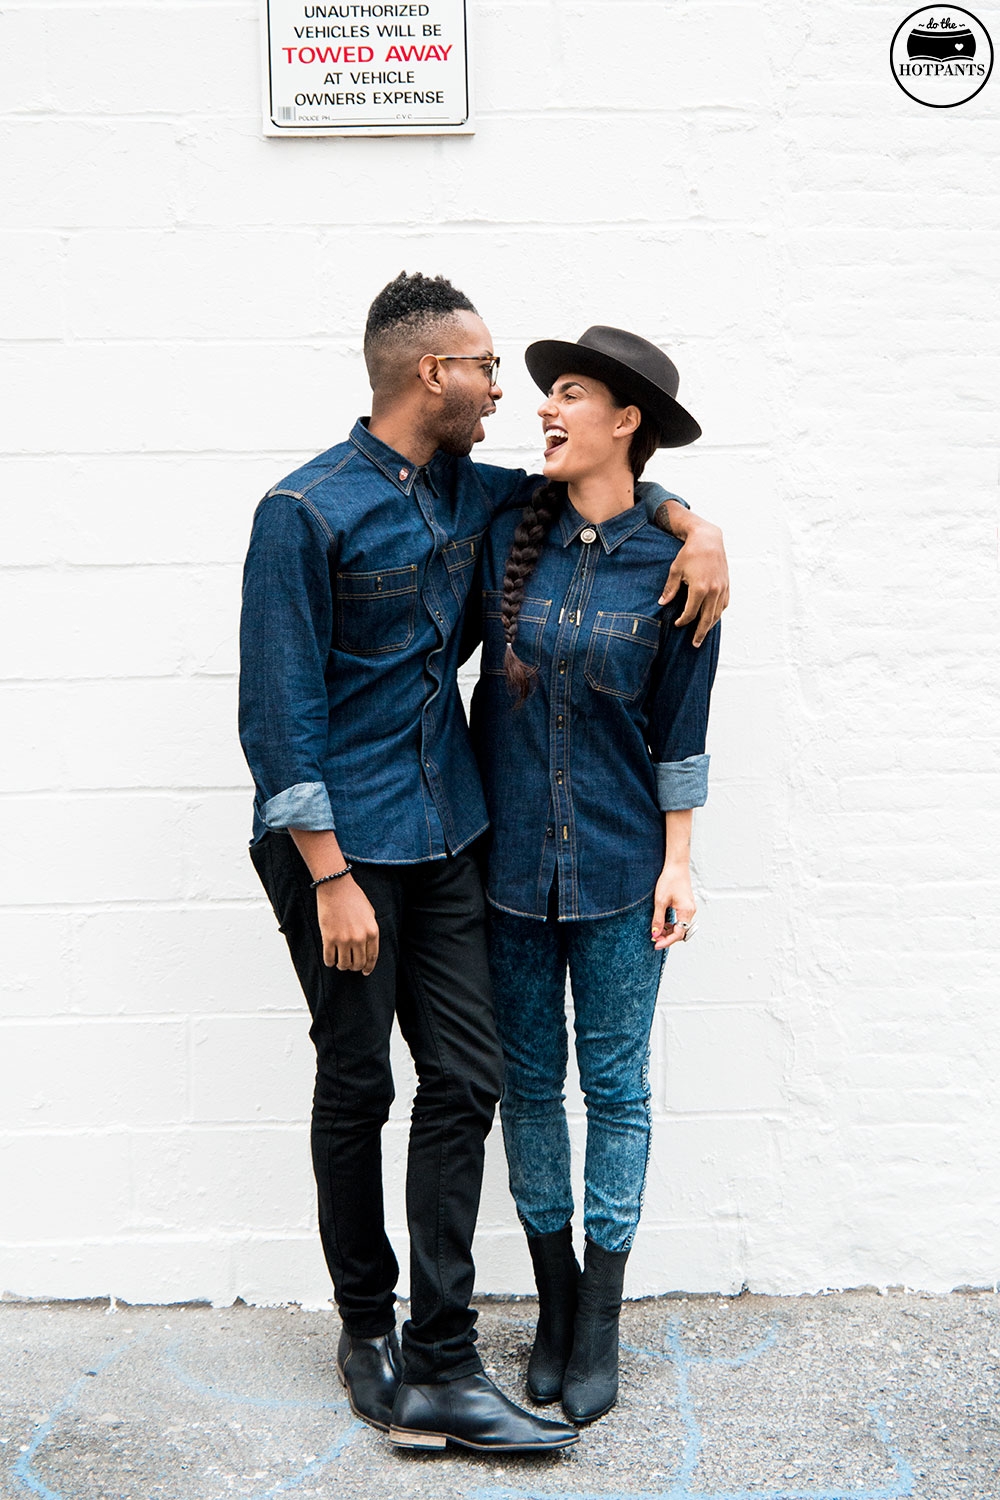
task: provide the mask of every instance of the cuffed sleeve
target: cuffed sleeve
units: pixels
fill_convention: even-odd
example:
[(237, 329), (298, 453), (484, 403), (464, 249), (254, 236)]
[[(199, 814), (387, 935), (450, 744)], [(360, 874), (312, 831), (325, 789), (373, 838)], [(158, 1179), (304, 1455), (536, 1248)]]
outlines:
[(715, 625), (700, 648), (693, 647), (694, 624), (679, 628), (673, 623), (686, 605), (686, 588), (664, 613), (649, 709), (647, 743), (656, 773), (659, 806), (666, 812), (702, 805), (706, 799), (708, 759), (706, 741), (711, 692), (717, 667), (721, 626)]
[(296, 496), (281, 492), (270, 495), (257, 508), (244, 572), (241, 626), (240, 738), (257, 790), (257, 809), (268, 828), (299, 826), (311, 830), (333, 829), (334, 821), (324, 777), (329, 730), (328, 698), (324, 673), (332, 642), (333, 612), (331, 581), (332, 537), (322, 518)]
[(656, 776), (658, 805), (662, 811), (678, 811), (703, 806), (707, 800), (708, 786), (709, 754), (691, 755), (680, 762), (661, 762), (654, 765)]
[(269, 830), (293, 828), (309, 831), (334, 831), (335, 825), (328, 793), (324, 782), (300, 783), (287, 789), (268, 800), (262, 809), (263, 819)]
[(657, 511), (664, 502), (672, 500), (682, 505), (685, 509), (690, 509), (689, 504), (679, 496), (652, 481), (638, 481), (635, 487), (636, 498), (643, 504), (649, 521), (656, 525)]

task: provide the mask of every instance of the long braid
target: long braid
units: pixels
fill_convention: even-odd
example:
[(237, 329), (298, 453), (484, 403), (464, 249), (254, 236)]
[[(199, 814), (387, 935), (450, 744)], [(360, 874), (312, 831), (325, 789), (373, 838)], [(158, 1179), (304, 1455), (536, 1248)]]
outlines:
[(524, 509), (514, 536), (506, 564), (502, 587), (501, 615), (506, 644), (504, 659), (504, 670), (508, 683), (520, 703), (528, 696), (537, 669), (528, 666), (516, 656), (515, 643), (517, 638), (519, 617), (527, 582), (535, 568), (546, 538), (563, 505), (566, 493), (566, 484), (546, 483), (537, 489)]

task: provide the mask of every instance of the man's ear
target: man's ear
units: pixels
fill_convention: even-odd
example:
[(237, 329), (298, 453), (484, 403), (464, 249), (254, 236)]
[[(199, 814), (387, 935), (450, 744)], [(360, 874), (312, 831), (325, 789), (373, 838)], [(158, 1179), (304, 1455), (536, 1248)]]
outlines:
[(426, 388), (436, 395), (440, 395), (443, 389), (441, 378), (441, 367), (438, 358), (430, 353), (420, 359), (418, 366), (418, 377)]

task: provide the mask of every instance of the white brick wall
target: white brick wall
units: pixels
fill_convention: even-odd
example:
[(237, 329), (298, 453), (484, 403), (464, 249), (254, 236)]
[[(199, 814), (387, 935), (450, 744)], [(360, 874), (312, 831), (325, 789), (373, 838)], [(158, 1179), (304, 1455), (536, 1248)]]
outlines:
[[(314, 1230), (306, 1121), (311, 1063), (303, 1003), (245, 855), (250, 802), (234, 724), (238, 569), (256, 497), (301, 457), (339, 439), (366, 402), (359, 339), (368, 300), (401, 267), (446, 271), (479, 302), (504, 357), (505, 404), (490, 428), (490, 457), (533, 463), (535, 396), (518, 354), (532, 336), (575, 336), (592, 320), (629, 325), (670, 345), (706, 437), (695, 449), (656, 458), (654, 473), (725, 525), (736, 584), (713, 720), (714, 786), (696, 832), (703, 915), (698, 943), (672, 957), (653, 1044), (655, 1151), (629, 1289), (809, 1290), (829, 1285), (994, 1283), (998, 1272), (997, 754), (997, 275), (998, 82), (959, 110), (923, 110), (892, 85), (885, 54), (905, 6), (694, 3), (680, 9), (645, 0), (473, 0), (480, 122), (470, 139), (271, 141), (260, 137), (254, 0), (7, 0), (0, 12), (0, 336), (3, 340), (0, 639), (3, 643), (0, 911), (0, 1289), (24, 1295), (323, 1302), (329, 1288)], [(481, 1290), (526, 1290), (529, 1269), (507, 1196), (499, 1137), (492, 1138), (478, 1245)], [(389, 1220), (402, 1245), (407, 1061), (399, 1055), (400, 1092), (386, 1136)]]

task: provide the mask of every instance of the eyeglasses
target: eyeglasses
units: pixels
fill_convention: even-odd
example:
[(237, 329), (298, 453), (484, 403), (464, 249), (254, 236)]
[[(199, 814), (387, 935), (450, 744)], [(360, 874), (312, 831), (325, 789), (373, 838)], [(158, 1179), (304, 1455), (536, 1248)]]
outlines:
[(441, 361), (477, 361), (489, 378), (489, 383), (491, 387), (496, 384), (500, 365), (500, 356), (495, 356), (488, 360), (480, 356), (474, 355), (434, 355), (433, 357)]

